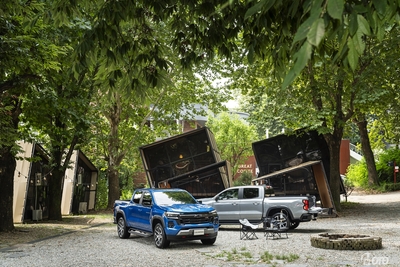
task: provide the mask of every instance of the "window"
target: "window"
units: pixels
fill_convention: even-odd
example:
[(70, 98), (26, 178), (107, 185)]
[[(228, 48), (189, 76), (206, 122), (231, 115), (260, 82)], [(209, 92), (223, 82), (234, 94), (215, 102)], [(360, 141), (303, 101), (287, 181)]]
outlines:
[(234, 199), (238, 199), (238, 189), (232, 189), (225, 191), (220, 194), (218, 198), (219, 200)]
[(259, 196), (259, 189), (257, 188), (244, 188), (243, 194), (243, 198), (245, 199), (258, 198)]
[(142, 196), (142, 191), (138, 191), (134, 194), (133, 198), (133, 202), (137, 204), (139, 204), (140, 200)]
[(151, 194), (148, 192), (144, 192), (143, 195), (142, 205), (145, 206), (151, 206), (152, 200)]

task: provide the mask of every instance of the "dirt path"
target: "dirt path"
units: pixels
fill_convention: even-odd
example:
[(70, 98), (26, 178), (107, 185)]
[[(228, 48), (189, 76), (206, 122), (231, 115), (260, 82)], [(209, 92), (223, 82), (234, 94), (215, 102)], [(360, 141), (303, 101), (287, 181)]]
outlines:
[(385, 203), (389, 203), (398, 202), (400, 207), (400, 191), (391, 192), (379, 194), (367, 194), (360, 192), (355, 191), (357, 192), (352, 192), (350, 196), (348, 196), (348, 200), (349, 202), (370, 203), (380, 203), (384, 204)]

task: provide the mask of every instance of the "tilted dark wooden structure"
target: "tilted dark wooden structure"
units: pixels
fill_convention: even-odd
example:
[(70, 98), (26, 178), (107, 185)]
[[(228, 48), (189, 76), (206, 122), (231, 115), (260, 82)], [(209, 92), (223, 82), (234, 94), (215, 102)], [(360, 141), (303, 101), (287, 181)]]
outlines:
[(160, 188), (165, 188), (172, 187), (184, 189), (188, 191), (195, 197), (210, 197), (215, 195), (224, 189), (232, 185), (229, 163), (221, 159), (213, 134), (207, 127), (204, 127), (152, 143), (139, 148), (148, 181), (151, 187)]
[[(252, 146), (253, 150), (259, 170), (258, 178), (253, 179), (253, 183), (267, 184), (272, 186), (276, 195), (315, 195), (322, 203), (325, 208), (334, 208), (329, 184), (330, 176), (325, 170), (329, 170), (330, 166), (328, 145), (322, 136), (315, 131), (299, 130), (290, 135), (280, 135), (253, 143)], [(343, 184), (341, 193), (345, 193)]]

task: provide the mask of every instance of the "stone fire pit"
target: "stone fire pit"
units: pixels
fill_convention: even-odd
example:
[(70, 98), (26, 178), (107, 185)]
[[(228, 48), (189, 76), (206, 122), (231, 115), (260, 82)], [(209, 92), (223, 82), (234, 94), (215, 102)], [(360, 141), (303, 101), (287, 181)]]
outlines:
[(327, 249), (346, 250), (373, 250), (382, 248), (382, 237), (377, 237), (365, 235), (349, 234), (335, 234), (323, 233), (325, 234), (320, 234), (311, 237), (311, 246), (319, 248)]

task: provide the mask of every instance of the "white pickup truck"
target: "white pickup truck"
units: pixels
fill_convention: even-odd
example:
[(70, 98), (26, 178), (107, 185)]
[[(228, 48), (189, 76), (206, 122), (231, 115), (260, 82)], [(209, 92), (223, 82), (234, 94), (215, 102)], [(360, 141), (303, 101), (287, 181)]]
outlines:
[(269, 217), (278, 220), (282, 223), (281, 227), (292, 229), (297, 228), (301, 222), (306, 222), (317, 219), (318, 214), (323, 210), (315, 205), (315, 196), (274, 196), (271, 187), (264, 185), (255, 185), (253, 186), (239, 186), (226, 189), (211, 198), (206, 198), (198, 199), (201, 203), (209, 205), (216, 209), (219, 217), (220, 224), (238, 224), (239, 219), (246, 219), (252, 223), (261, 223), (263, 219)]

